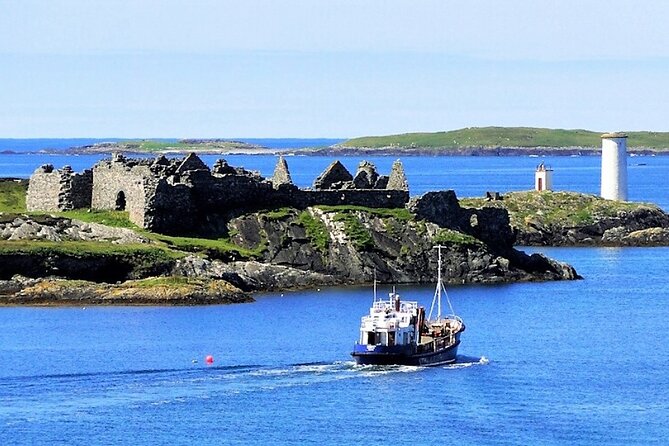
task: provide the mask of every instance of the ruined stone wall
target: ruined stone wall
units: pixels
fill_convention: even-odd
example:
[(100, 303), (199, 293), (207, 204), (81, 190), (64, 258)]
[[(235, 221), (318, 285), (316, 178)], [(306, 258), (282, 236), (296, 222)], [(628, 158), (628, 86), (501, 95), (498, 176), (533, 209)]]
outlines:
[(128, 210), (130, 220), (141, 227), (145, 227), (144, 217), (147, 204), (146, 196), (152, 193), (148, 189), (152, 175), (147, 165), (138, 165), (130, 166), (120, 161), (102, 161), (95, 165), (93, 172), (93, 182), (91, 208), (105, 210)]
[[(352, 205), (376, 208), (402, 208), (409, 201), (409, 194), (400, 164), (394, 165), (390, 178), (378, 175), (372, 163), (362, 162), (354, 178), (340, 162), (334, 162), (316, 181), (314, 190), (302, 190), (293, 185), (284, 159), (279, 160), (275, 184), (256, 173), (229, 166), (224, 160), (219, 160), (212, 171), (193, 153), (182, 159), (168, 159), (162, 156), (152, 160), (144, 158), (126, 158), (120, 154), (114, 154), (111, 159), (100, 161), (92, 170), (76, 175), (69, 167), (55, 172), (52, 166), (43, 166), (33, 174), (28, 195), (28, 207), (32, 210), (60, 210), (87, 207), (103, 210), (126, 210), (131, 221), (141, 227), (158, 232), (177, 234), (196, 233), (201, 226), (212, 229), (224, 227), (231, 216), (245, 210), (288, 206), (302, 209), (313, 205)], [(390, 181), (399, 189), (385, 188)]]
[(42, 166), (33, 173), (30, 178), (26, 199), (27, 211), (60, 211), (60, 203), (59, 196), (61, 192), (61, 176), (59, 172), (53, 170), (53, 166)]
[(298, 190), (291, 193), (288, 198), (288, 205), (299, 208), (318, 205), (338, 205), (361, 206), (373, 208), (403, 208), (409, 199), (409, 195), (408, 191), (367, 189), (350, 189), (348, 190), (321, 190), (317, 191), (307, 190)]
[(196, 178), (189, 178), (193, 185), (194, 204), (206, 211), (220, 211), (238, 207), (247, 208), (270, 205), (275, 199), (274, 190), (271, 182), (266, 181), (260, 177), (238, 175), (206, 176), (201, 174)]
[(152, 231), (169, 234), (188, 234), (196, 232), (201, 220), (200, 214), (197, 208), (193, 206), (192, 188), (184, 184), (171, 183), (164, 179), (154, 180), (147, 183), (146, 192), (146, 203), (143, 227)]
[(90, 208), (92, 203), (92, 197), (93, 179), (92, 170), (86, 170), (80, 174), (75, 173), (70, 176), (70, 193), (66, 195), (69, 202), (67, 205), (72, 209), (77, 209)]
[(91, 207), (92, 179), (92, 173), (89, 169), (81, 173), (74, 173), (68, 165), (59, 170), (55, 170), (52, 165), (43, 165), (37, 169), (30, 178), (26, 201), (27, 211), (63, 211)]

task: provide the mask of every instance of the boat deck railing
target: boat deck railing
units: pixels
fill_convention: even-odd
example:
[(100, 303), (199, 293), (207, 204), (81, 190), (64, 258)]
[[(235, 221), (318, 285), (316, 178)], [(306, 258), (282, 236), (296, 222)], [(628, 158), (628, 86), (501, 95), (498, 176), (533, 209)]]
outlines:
[[(380, 300), (373, 303), (372, 310), (376, 313), (383, 312), (387, 309), (394, 310), (394, 305), (393, 301), (388, 300), (386, 301)], [(418, 308), (418, 301), (401, 301), (399, 312), (409, 312), (413, 310)]]
[(434, 337), (426, 334), (421, 335), (420, 343), (417, 346), (417, 353), (429, 353), (452, 346), (456, 343), (456, 332), (451, 332), (445, 336)]

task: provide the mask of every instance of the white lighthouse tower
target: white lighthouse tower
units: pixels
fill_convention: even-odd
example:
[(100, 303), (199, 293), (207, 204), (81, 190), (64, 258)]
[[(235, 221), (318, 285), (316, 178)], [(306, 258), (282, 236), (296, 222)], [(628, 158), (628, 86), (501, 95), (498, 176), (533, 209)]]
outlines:
[(552, 177), (553, 171), (550, 167), (546, 167), (543, 162), (536, 168), (535, 174), (535, 191), (551, 191), (553, 187), (553, 182)]
[(607, 199), (622, 201), (627, 201), (627, 150), (626, 146), (627, 140), (627, 134), (615, 132), (613, 133), (607, 133), (602, 135), (602, 156), (601, 179), (601, 197)]

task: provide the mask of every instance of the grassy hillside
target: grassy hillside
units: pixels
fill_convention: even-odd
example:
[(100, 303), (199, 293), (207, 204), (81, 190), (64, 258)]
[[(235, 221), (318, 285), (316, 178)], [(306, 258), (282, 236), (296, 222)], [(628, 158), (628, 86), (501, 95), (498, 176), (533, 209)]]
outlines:
[[(597, 132), (585, 130), (569, 130), (519, 127), (487, 127), (481, 128), (473, 127), (445, 132), (427, 133), (411, 133), (396, 135), (363, 137), (351, 139), (341, 144), (346, 147), (366, 147), (370, 148), (393, 147), (459, 148), (476, 147), (601, 147), (601, 132)], [(627, 132), (628, 138), (628, 147), (641, 147), (655, 149), (669, 149), (669, 132)]]

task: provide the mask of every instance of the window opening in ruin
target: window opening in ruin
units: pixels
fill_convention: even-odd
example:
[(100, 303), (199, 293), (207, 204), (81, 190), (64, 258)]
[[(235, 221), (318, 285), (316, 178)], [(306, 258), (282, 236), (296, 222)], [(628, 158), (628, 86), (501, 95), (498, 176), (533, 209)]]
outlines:
[(126, 210), (126, 199), (125, 194), (123, 191), (119, 191), (116, 198), (115, 206), (115, 210), (122, 211)]

